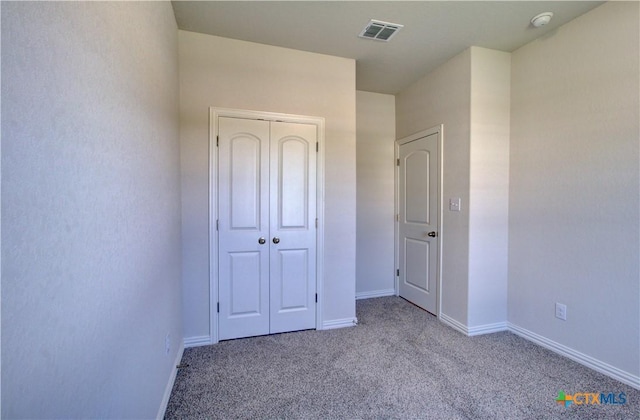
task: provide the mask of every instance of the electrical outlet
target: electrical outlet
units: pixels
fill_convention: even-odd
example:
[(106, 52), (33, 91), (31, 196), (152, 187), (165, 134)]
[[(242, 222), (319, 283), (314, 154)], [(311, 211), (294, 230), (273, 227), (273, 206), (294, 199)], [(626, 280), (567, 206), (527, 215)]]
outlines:
[(166, 355), (168, 355), (170, 354), (171, 344), (171, 338), (170, 333), (167, 333), (165, 340), (165, 351)]
[(567, 307), (565, 304), (557, 303), (555, 305), (555, 317), (566, 321), (567, 317)]

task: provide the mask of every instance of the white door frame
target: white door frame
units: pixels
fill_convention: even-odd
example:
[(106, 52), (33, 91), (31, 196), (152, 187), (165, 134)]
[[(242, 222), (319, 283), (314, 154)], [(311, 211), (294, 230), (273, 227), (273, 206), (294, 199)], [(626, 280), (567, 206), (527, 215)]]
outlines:
[(322, 309), (323, 305), (324, 241), (324, 143), (325, 119), (321, 117), (234, 109), (210, 107), (209, 134), (209, 274), (210, 300), (210, 341), (212, 345), (218, 342), (218, 314), (217, 310), (218, 296), (218, 232), (216, 228), (218, 217), (217, 164), (218, 158), (217, 137), (219, 117), (224, 117), (311, 124), (316, 125), (317, 131), (318, 153), (317, 151), (316, 200), (317, 231), (316, 238), (316, 291), (318, 298), (316, 306), (316, 329), (321, 331), (323, 323)]
[[(442, 263), (442, 245), (444, 240), (443, 217), (443, 124), (421, 131), (395, 141), (395, 161), (398, 162), (400, 145), (408, 143), (434, 134), (438, 134), (438, 154), (437, 158), (439, 163), (437, 205), (438, 211), (437, 226), (438, 238), (437, 285), (437, 306), (436, 315), (439, 320), (441, 317), (441, 303), (442, 277), (441, 273)], [(395, 166), (395, 208), (396, 220), (394, 230), (395, 252), (395, 267), (397, 271), (400, 267), (399, 254), (399, 213), (400, 209), (399, 196), (399, 165)], [(399, 297), (399, 278), (396, 274), (394, 286), (395, 290), (395, 295)]]

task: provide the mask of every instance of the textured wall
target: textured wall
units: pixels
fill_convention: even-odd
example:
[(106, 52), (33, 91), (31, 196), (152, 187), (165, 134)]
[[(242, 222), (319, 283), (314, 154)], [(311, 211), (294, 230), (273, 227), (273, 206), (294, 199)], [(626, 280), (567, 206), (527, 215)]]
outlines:
[[(635, 2), (609, 2), (563, 26), (553, 33), (516, 50), (512, 56), (512, 100), (511, 123), (508, 318), (512, 323), (635, 376), (637, 383), (640, 372), (640, 318), (639, 133), (640, 127), (639, 4)], [(554, 318), (554, 302), (565, 303), (568, 308), (566, 322)]]
[(467, 49), (398, 94), (396, 98), (396, 135), (398, 139), (444, 123), (443, 136), (443, 153), (444, 165), (443, 193), (445, 204), (452, 197), (460, 197), (462, 201), (462, 212), (450, 212), (446, 207), (443, 216), (443, 230), (441, 238), (443, 250), (442, 267), (441, 312), (464, 325), (467, 325), (468, 313), (469, 209), (469, 173), (471, 93), (471, 49)]
[(357, 177), (356, 284), (356, 294), (363, 297), (393, 292), (395, 285), (394, 252), (394, 176), (395, 96), (358, 91), (356, 95), (357, 99), (357, 140), (356, 147)]
[(183, 31), (179, 31), (180, 92), (183, 238), (183, 278), (185, 338), (209, 336), (209, 260), (208, 223), (209, 189), (208, 182), (209, 106), (325, 117), (325, 240), (323, 321), (353, 319), (355, 315), (355, 298), (356, 124), (355, 60), (304, 52)]
[[(443, 123), (443, 187), (442, 266), (441, 311), (445, 317), (467, 333), (474, 334), (489, 328), (505, 328), (506, 322), (508, 200), (509, 152), (509, 94), (510, 54), (477, 47), (471, 47), (450, 60), (399, 94), (396, 103), (397, 134), (399, 138)], [(449, 198), (461, 198), (461, 212), (449, 211)]]
[[(180, 187), (179, 174), (177, 28), (169, 2), (74, 2), (2, 3), (2, 418), (151, 418), (158, 412), (182, 338), (180, 287)], [(165, 337), (170, 334), (171, 354), (165, 354)]]
[(485, 48), (471, 47), (471, 133), (470, 137), (469, 256), (469, 311), (468, 324), (470, 328), (488, 328), (496, 324), (504, 325), (507, 318), (508, 227), (509, 156), (510, 94), (510, 54)]

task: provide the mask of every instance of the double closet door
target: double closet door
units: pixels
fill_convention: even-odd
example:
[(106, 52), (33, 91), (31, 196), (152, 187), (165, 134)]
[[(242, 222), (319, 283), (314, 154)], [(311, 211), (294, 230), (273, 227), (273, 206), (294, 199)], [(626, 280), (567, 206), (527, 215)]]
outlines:
[(223, 117), (218, 117), (218, 293), (219, 299), (218, 332), (220, 340), (316, 328), (316, 155), (317, 125)]

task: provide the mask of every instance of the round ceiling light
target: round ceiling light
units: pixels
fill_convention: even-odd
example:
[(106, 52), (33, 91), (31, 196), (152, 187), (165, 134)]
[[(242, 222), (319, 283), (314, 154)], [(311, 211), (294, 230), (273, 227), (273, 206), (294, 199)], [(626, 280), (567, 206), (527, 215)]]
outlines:
[(537, 15), (531, 19), (531, 23), (534, 27), (538, 28), (548, 24), (553, 16), (553, 12), (544, 12)]

